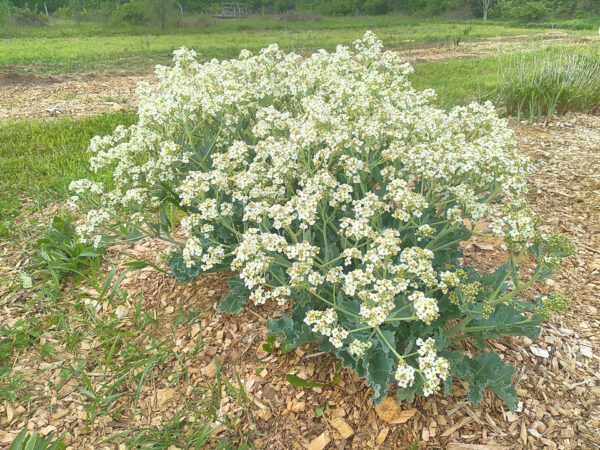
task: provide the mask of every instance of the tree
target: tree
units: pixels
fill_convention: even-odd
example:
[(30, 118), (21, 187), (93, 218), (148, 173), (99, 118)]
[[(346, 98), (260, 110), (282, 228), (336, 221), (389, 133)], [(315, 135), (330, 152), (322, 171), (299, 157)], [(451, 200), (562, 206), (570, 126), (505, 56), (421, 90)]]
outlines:
[(154, 15), (160, 24), (161, 30), (165, 31), (170, 14), (173, 10), (175, 5), (175, 0), (146, 0), (147, 7), (150, 11), (149, 12)]
[(485, 20), (487, 20), (487, 16), (490, 5), (492, 1), (493, 0), (482, 0), (483, 18)]

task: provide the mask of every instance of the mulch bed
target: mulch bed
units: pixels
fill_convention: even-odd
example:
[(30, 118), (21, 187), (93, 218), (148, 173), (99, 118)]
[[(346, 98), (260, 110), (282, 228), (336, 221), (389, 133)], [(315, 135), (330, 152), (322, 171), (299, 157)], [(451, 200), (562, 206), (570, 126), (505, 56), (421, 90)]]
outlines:
[[(219, 359), (222, 372), (231, 377), (238, 374), (252, 403), (254, 421), (241, 413), (239, 404), (225, 393), (220, 404), (222, 414), (241, 415), (240, 430), (262, 433), (253, 441), (258, 448), (291, 449), (406, 448), (417, 440), (419, 448), (472, 449), (600, 448), (600, 312), (600, 117), (571, 115), (542, 124), (512, 123), (521, 150), (540, 161), (530, 183), (532, 207), (547, 221), (549, 231), (565, 233), (577, 247), (578, 255), (568, 260), (554, 278), (530, 290), (532, 295), (558, 290), (573, 299), (571, 309), (546, 323), (538, 340), (509, 337), (489, 343), (492, 348), (517, 368), (518, 409), (513, 413), (489, 391), (477, 407), (467, 402), (467, 386), (458, 383), (449, 397), (438, 396), (398, 405), (391, 395), (380, 407), (369, 403), (371, 392), (357, 376), (344, 369), (336, 371), (336, 360), (307, 344), (282, 357), (263, 350), (266, 335), (265, 320), (273, 316), (274, 306), (249, 307), (238, 316), (217, 314), (217, 303), (227, 292), (227, 274), (206, 275), (186, 286), (152, 269), (128, 273), (121, 286), (128, 294), (120, 329), (135, 329), (131, 313), (138, 298), (143, 297), (143, 310), (152, 313), (163, 335), (169, 338), (175, 352), (192, 355), (200, 338), (204, 345), (188, 362), (188, 379), (169, 386), (169, 380), (158, 378), (141, 389), (137, 411), (126, 412), (118, 419), (103, 416), (88, 428), (76, 385), (68, 382), (57, 391), (49, 383), (59, 383), (63, 362), (43, 360), (36, 348), (23, 351), (14, 370), (24, 374), (37, 393), (46, 395), (35, 401), (0, 405), (0, 445), (5, 445), (25, 426), (42, 434), (67, 431), (67, 442), (74, 448), (118, 448), (118, 443), (100, 444), (102, 440), (123, 430), (138, 427), (157, 427), (172, 417), (195, 386), (216, 375), (215, 356)], [(477, 239), (467, 243), (465, 258), (485, 270), (506, 257), (503, 246)], [(5, 285), (0, 284), (0, 323), (13, 324), (23, 313), (27, 292), (9, 293)], [(126, 251), (132, 258), (153, 258), (163, 245), (146, 239), (132, 248), (113, 249), (107, 257), (106, 269), (124, 259), (116, 250)], [(14, 248), (0, 247), (0, 279), (5, 280), (19, 278)], [(286, 373), (325, 383), (321, 388), (296, 389), (285, 380)], [(99, 304), (97, 314), (115, 317), (115, 305)], [(97, 342), (84, 342), (77, 357), (89, 357)], [(199, 311), (198, 320), (175, 321), (182, 312)], [(135, 386), (120, 400), (131, 403)], [(76, 357), (65, 351), (63, 357), (73, 364)], [(215, 428), (215, 443), (226, 430)], [(316, 408), (324, 410), (318, 418)]]

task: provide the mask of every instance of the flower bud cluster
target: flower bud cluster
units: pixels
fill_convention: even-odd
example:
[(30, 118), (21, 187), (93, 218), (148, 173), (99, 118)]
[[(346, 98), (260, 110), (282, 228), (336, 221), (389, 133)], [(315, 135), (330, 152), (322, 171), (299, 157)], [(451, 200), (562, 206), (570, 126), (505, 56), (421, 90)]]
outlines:
[(569, 298), (557, 292), (553, 292), (550, 296), (545, 296), (541, 298), (541, 307), (539, 308), (539, 312), (541, 316), (547, 319), (554, 313), (557, 313), (565, 310), (569, 308), (571, 303)]

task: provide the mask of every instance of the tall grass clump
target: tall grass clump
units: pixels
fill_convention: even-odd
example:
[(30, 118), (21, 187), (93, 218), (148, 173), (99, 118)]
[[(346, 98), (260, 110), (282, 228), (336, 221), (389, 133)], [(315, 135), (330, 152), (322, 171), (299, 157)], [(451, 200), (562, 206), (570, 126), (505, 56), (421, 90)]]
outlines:
[(570, 111), (577, 111), (589, 113), (597, 113), (600, 107), (600, 56), (569, 47), (557, 47), (520, 55), (509, 60), (507, 64), (501, 64), (501, 79), (498, 90), (499, 101), (507, 108), (507, 113), (521, 118), (526, 116), (530, 119), (560, 115)]

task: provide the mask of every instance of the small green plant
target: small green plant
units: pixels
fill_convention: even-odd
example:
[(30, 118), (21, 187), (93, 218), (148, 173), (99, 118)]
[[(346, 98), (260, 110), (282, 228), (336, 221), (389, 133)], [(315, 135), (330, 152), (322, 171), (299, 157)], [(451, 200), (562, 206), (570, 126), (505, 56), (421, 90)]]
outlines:
[(88, 269), (97, 268), (100, 257), (103, 253), (103, 246), (101, 242), (96, 246), (91, 246), (80, 241), (75, 232), (71, 216), (55, 216), (52, 222), (51, 229), (47, 231), (44, 237), (38, 240), (38, 251), (34, 256), (34, 263), (29, 269), (33, 271), (33, 275), (41, 275), (44, 280), (52, 280), (58, 289), (60, 281), (71, 276), (76, 278), (83, 276)]
[(276, 336), (268, 336), (266, 342), (262, 346), (263, 350), (267, 352), (277, 356), (280, 361), (282, 356), (288, 353), (292, 350), (286, 343), (278, 343)]
[(507, 113), (520, 119), (525, 116), (531, 120), (537, 118), (563, 114), (570, 111), (597, 113), (600, 107), (600, 58), (597, 54), (587, 53), (570, 47), (556, 47), (518, 56), (501, 65), (501, 80), (497, 94), (499, 102), (506, 107)]
[(291, 374), (286, 374), (286, 379), (292, 386), (297, 387), (315, 388), (324, 386), (324, 384), (320, 382), (309, 381), (295, 375)]
[[(187, 398), (183, 408), (173, 415), (166, 424), (155, 428), (143, 428), (135, 430), (130, 430), (112, 437), (107, 441), (124, 440), (131, 448), (165, 448), (171, 446), (182, 448), (202, 448), (216, 444), (217, 448), (235, 448), (242, 449), (253, 448), (253, 439), (258, 433), (254, 431), (246, 432), (241, 430), (238, 425), (242, 420), (254, 422), (253, 411), (253, 405), (238, 375), (234, 372), (231, 380), (224, 374), (219, 361), (215, 357), (216, 373), (213, 378), (206, 378), (204, 382), (194, 388), (192, 392)], [(239, 407), (235, 414), (223, 414), (221, 407), (223, 392), (234, 403)], [(216, 435), (217, 429), (223, 432)]]
[(23, 376), (20, 374), (13, 372), (11, 366), (7, 365), (0, 366), (0, 402), (14, 403), (16, 400), (23, 401), (27, 399), (27, 395), (24, 396), (23, 393), (26, 389), (26, 385)]
[(6, 363), (14, 353), (22, 350), (31, 345), (37, 344), (41, 336), (44, 332), (41, 322), (34, 316), (21, 319), (11, 326), (3, 325), (0, 328), (0, 364)]
[(419, 450), (419, 444), (418, 440), (416, 440), (410, 444), (407, 448), (407, 450)]
[(36, 433), (31, 434), (27, 433), (27, 429), (25, 427), (19, 434), (10, 445), (9, 450), (64, 450), (66, 447), (63, 441), (63, 437), (62, 435), (54, 441), (54, 433), (51, 433), (48, 437), (44, 438)]

